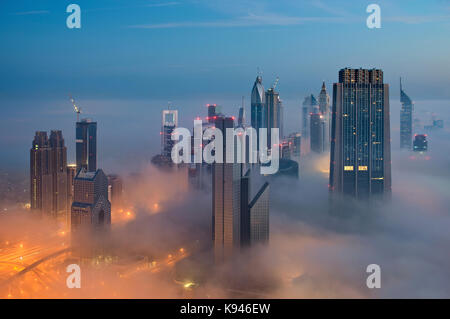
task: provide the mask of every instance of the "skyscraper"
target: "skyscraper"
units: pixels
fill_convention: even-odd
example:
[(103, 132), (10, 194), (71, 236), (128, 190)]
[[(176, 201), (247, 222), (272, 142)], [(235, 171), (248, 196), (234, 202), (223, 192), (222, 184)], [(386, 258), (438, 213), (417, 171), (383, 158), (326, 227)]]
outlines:
[(325, 141), (327, 135), (326, 132), (326, 122), (324, 116), (320, 113), (312, 113), (310, 116), (310, 145), (311, 151), (318, 153), (324, 153), (325, 149), (326, 142)]
[(319, 107), (316, 99), (313, 94), (312, 94), (305, 97), (302, 108), (302, 136), (305, 137), (309, 137), (310, 131), (310, 114), (314, 113), (318, 113), (318, 109)]
[(413, 107), (413, 103), (407, 94), (403, 91), (401, 77), (400, 79), (400, 99), (401, 103), (400, 118), (400, 148), (405, 149), (411, 150), (412, 146), (412, 127)]
[(275, 88), (271, 88), (266, 91), (266, 95), (265, 116), (264, 114), (265, 122), (265, 126), (263, 126), (267, 128), (267, 135), (268, 148), (271, 148), (272, 143), (271, 138), (271, 129), (276, 128), (280, 129), (279, 134), (280, 138), (284, 137), (283, 136), (282, 128), (283, 124), (282, 117), (282, 106), (280, 98), (278, 93), (273, 89)]
[(49, 216), (55, 219), (65, 220), (67, 212), (68, 190), (67, 165), (67, 150), (65, 146), (61, 131), (52, 131), (49, 140), (46, 132), (36, 132), (30, 152), (30, 177), (31, 209), (37, 212), (41, 215)]
[(325, 82), (323, 82), (321, 90), (319, 94), (319, 108), (320, 114), (323, 116), (324, 124), (325, 122), (324, 149), (327, 150), (329, 148), (331, 136), (331, 127), (330, 106), (330, 97), (326, 89)]
[[(235, 249), (239, 247), (240, 243), (240, 233), (241, 187), (242, 165), (238, 163), (225, 163), (226, 149), (226, 139), (224, 139), (223, 148), (224, 163), (213, 163), (212, 182), (213, 186), (212, 193), (213, 208), (212, 221), (212, 231), (214, 243), (215, 258), (218, 263), (230, 257)], [(215, 127), (223, 132), (224, 137), (227, 128), (234, 128), (234, 122), (233, 118), (219, 116), (215, 122)]]
[(30, 152), (30, 184), (31, 206), (31, 210), (40, 215), (45, 214), (51, 214), (53, 206), (52, 187), (53, 181), (51, 169), (51, 157), (52, 159), (51, 151), (48, 140), (47, 132), (36, 132)]
[(390, 122), (389, 113), (389, 85), (383, 83), (383, 71), (378, 69), (352, 69), (346, 68), (339, 71), (339, 82), (333, 85), (332, 133), (330, 171), (330, 192), (335, 193), (340, 193), (362, 199), (378, 195), (390, 194), (391, 190)]
[(268, 243), (269, 239), (269, 184), (266, 182), (260, 189), (248, 206), (249, 215), (250, 219), (250, 245), (259, 244), (264, 244)]
[(82, 119), (81, 121), (76, 123), (76, 157), (77, 173), (81, 168), (85, 168), (88, 172), (95, 172), (97, 168), (97, 123), (93, 122), (89, 119)]
[(256, 129), (259, 138), (259, 129), (265, 127), (265, 121), (264, 117), (265, 113), (265, 105), (266, 101), (265, 92), (264, 88), (262, 84), (262, 76), (258, 75), (253, 86), (251, 94), (251, 126)]
[(92, 240), (102, 235), (109, 230), (111, 222), (111, 205), (108, 199), (108, 180), (101, 168), (94, 172), (89, 172), (82, 168), (77, 174), (74, 180), (74, 199), (71, 210), (71, 223), (72, 245), (76, 247), (81, 246), (91, 246)]
[(166, 109), (168, 110), (163, 110), (162, 114), (162, 118), (161, 151), (161, 155), (171, 159), (171, 152), (175, 141), (172, 140), (172, 134), (178, 125), (178, 111), (174, 110)]
[(123, 182), (121, 177), (117, 175), (111, 174), (112, 175), (108, 175), (108, 198), (111, 204), (112, 209), (116, 210), (120, 209), (122, 205), (123, 195)]

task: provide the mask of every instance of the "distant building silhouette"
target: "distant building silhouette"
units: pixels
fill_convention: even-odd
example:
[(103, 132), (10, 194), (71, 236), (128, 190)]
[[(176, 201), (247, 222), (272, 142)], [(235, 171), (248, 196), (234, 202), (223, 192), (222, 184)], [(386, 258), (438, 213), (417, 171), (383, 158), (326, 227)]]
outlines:
[(400, 99), (401, 103), (400, 118), (400, 148), (405, 149), (411, 150), (412, 142), (412, 134), (413, 134), (412, 130), (413, 118), (413, 103), (407, 94), (403, 91), (401, 77), (400, 79)]

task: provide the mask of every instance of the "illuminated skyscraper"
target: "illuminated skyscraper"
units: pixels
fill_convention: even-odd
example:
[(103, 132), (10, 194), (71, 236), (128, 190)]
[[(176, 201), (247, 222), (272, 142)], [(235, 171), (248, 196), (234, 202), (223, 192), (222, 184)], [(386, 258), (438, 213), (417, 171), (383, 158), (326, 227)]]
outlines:
[(175, 142), (172, 139), (172, 134), (178, 125), (178, 111), (174, 110), (166, 109), (168, 110), (163, 110), (162, 114), (162, 118), (161, 151), (161, 155), (171, 159), (171, 153), (173, 146)]
[(403, 91), (402, 86), (401, 77), (400, 80), (400, 99), (401, 103), (400, 118), (400, 148), (405, 149), (411, 150), (412, 146), (412, 127), (413, 107), (413, 103), (407, 94)]
[(259, 138), (259, 129), (266, 127), (264, 116), (265, 116), (265, 109), (266, 99), (265, 92), (264, 88), (262, 84), (262, 78), (259, 74), (256, 79), (251, 93), (251, 126), (256, 129)]
[(65, 146), (61, 131), (52, 131), (49, 140), (46, 132), (36, 132), (30, 152), (30, 177), (31, 209), (35, 211), (40, 215), (45, 215), (56, 219), (65, 220), (67, 212), (68, 190), (67, 165), (67, 150)]
[(108, 198), (111, 204), (111, 207), (116, 211), (122, 207), (123, 187), (123, 182), (121, 177), (120, 176), (111, 174), (112, 175), (108, 175)]
[(389, 115), (389, 85), (383, 83), (383, 71), (376, 69), (352, 69), (346, 68), (339, 71), (339, 82), (333, 85), (332, 133), (330, 171), (330, 192), (335, 193), (340, 193), (362, 199), (378, 195), (390, 194), (391, 188), (390, 120)]
[(94, 172), (89, 172), (82, 168), (75, 177), (74, 182), (74, 199), (71, 210), (71, 222), (72, 244), (76, 246), (81, 245), (87, 245), (92, 238), (91, 236), (109, 230), (111, 222), (111, 205), (108, 199), (108, 180), (104, 172), (100, 169)]
[(89, 119), (82, 119), (81, 121), (76, 123), (76, 159), (77, 171), (83, 168), (90, 172), (96, 171), (97, 165), (97, 123), (93, 122)]

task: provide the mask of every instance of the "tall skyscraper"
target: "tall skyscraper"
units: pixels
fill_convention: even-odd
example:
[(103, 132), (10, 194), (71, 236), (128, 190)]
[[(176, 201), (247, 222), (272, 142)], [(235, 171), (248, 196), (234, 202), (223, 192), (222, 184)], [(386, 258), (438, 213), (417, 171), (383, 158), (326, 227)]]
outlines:
[(166, 109), (168, 110), (163, 110), (162, 114), (162, 118), (161, 151), (161, 155), (171, 159), (171, 152), (175, 141), (172, 140), (172, 134), (178, 125), (178, 111), (174, 110)]
[(76, 164), (68, 164), (67, 167), (67, 181), (68, 179), (67, 186), (67, 195), (68, 193), (67, 208), (66, 225), (70, 230), (71, 220), (71, 207), (73, 202), (74, 190), (74, 180), (77, 172), (76, 168)]
[(246, 124), (246, 114), (244, 104), (244, 98), (243, 96), (242, 105), (239, 109), (238, 124), (239, 127), (244, 127)]
[[(212, 185), (213, 184), (212, 194), (213, 206), (212, 223), (215, 257), (216, 261), (219, 262), (230, 257), (235, 249), (240, 246), (240, 210), (242, 165), (238, 163), (225, 163), (226, 149), (226, 139), (224, 139), (223, 148), (224, 163), (213, 163)], [(227, 128), (234, 128), (234, 120), (230, 117), (218, 117), (215, 122), (215, 127), (223, 132), (224, 137)]]
[(46, 132), (36, 132), (30, 152), (30, 171), (31, 209), (43, 215), (64, 221), (67, 213), (68, 189), (67, 166), (67, 150), (65, 146), (61, 131), (52, 131), (49, 140)]
[(97, 168), (97, 123), (93, 122), (89, 119), (82, 119), (81, 121), (76, 123), (76, 159), (77, 171), (83, 168), (90, 172), (95, 172)]
[(389, 85), (383, 83), (383, 71), (378, 69), (352, 69), (346, 68), (339, 71), (339, 82), (333, 85), (332, 133), (330, 171), (330, 192), (339, 193), (363, 199), (378, 195), (390, 194), (391, 190), (390, 120), (389, 109)]
[(265, 92), (264, 88), (262, 84), (262, 76), (258, 75), (253, 86), (251, 94), (251, 126), (256, 129), (259, 138), (259, 129), (266, 127), (264, 118), (265, 114), (265, 107), (266, 101)]
[(324, 116), (320, 113), (312, 113), (310, 116), (310, 145), (311, 151), (318, 153), (324, 153), (325, 149), (326, 142), (325, 141), (327, 135), (326, 132), (326, 122)]
[(320, 113), (323, 117), (323, 118), (325, 125), (324, 148), (325, 150), (329, 149), (330, 142), (331, 136), (331, 126), (330, 105), (330, 97), (326, 89), (325, 82), (323, 82), (321, 90), (319, 94), (319, 109)]
[(265, 126), (263, 126), (267, 128), (267, 138), (268, 146), (270, 149), (272, 144), (271, 141), (271, 129), (276, 128), (280, 129), (279, 134), (280, 138), (284, 137), (283, 136), (282, 128), (283, 124), (282, 113), (282, 104), (278, 93), (272, 87), (266, 91), (266, 95), (265, 116), (264, 115), (265, 121)]
[(71, 220), (72, 246), (90, 246), (93, 239), (109, 230), (111, 222), (111, 205), (108, 199), (108, 178), (100, 168), (94, 172), (90, 172), (82, 168), (75, 177), (74, 182), (74, 199), (71, 210)]
[(121, 177), (117, 175), (111, 174), (112, 175), (108, 175), (108, 198), (111, 204), (112, 209), (116, 210), (121, 208), (122, 206), (123, 194), (123, 182)]
[(213, 123), (217, 117), (222, 115), (220, 106), (216, 104), (207, 104), (208, 113), (207, 120), (209, 123)]
[(312, 94), (305, 97), (302, 108), (302, 136), (305, 137), (309, 137), (310, 131), (310, 114), (314, 113), (318, 113), (318, 109), (319, 107), (316, 99), (313, 94)]
[(413, 103), (407, 94), (403, 91), (401, 77), (400, 79), (400, 99), (401, 103), (400, 118), (400, 148), (405, 149), (411, 150), (412, 146), (412, 126), (413, 120), (412, 122), (413, 112)]
[(51, 214), (53, 206), (52, 187), (53, 181), (51, 169), (51, 160), (52, 158), (51, 151), (48, 140), (47, 132), (36, 132), (30, 152), (30, 184), (31, 206), (31, 210), (40, 215), (45, 214)]
[(250, 238), (250, 245), (259, 244), (267, 244), (269, 240), (269, 184), (266, 182), (260, 189), (248, 206), (250, 220), (249, 224), (250, 232), (249, 240)]

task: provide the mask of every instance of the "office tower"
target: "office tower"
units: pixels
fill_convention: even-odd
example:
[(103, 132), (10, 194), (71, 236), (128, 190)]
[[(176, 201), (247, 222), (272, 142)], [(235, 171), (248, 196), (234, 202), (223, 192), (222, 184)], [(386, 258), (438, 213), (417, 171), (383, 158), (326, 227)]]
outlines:
[(383, 71), (378, 69), (352, 69), (346, 68), (339, 71), (339, 82), (333, 85), (332, 135), (330, 169), (330, 192), (335, 193), (340, 193), (361, 199), (377, 195), (390, 194), (391, 188), (390, 122), (389, 113), (389, 85), (383, 83)]
[(290, 159), (295, 160), (298, 164), (300, 163), (301, 151), (301, 133), (297, 132), (294, 132), (289, 135), (288, 139), (290, 147), (291, 155), (290, 154)]
[(427, 135), (425, 134), (416, 134), (414, 138), (413, 146), (413, 150), (416, 152), (424, 152), (428, 150), (428, 146)]
[(172, 140), (172, 134), (175, 130), (178, 125), (178, 111), (174, 110), (166, 109), (168, 110), (163, 110), (162, 115), (162, 120), (161, 143), (161, 155), (168, 158), (171, 158), (171, 153), (173, 146), (176, 142)]
[(251, 125), (257, 132), (259, 141), (259, 129), (266, 127), (264, 116), (265, 116), (266, 99), (265, 92), (264, 88), (262, 84), (262, 77), (258, 75), (253, 86), (251, 94)]
[(66, 217), (68, 196), (67, 191), (67, 150), (65, 146), (61, 131), (51, 131), (50, 140), (47, 136), (47, 132), (36, 132), (30, 152), (30, 179), (31, 209), (35, 211), (40, 215), (44, 215), (56, 219), (62, 220)]
[(272, 143), (271, 142), (271, 129), (276, 128), (280, 129), (279, 135), (281, 139), (283, 137), (281, 129), (283, 125), (282, 120), (282, 107), (280, 98), (279, 93), (275, 92), (274, 88), (271, 88), (266, 91), (266, 96), (265, 100), (266, 102), (264, 119), (265, 117), (265, 126), (267, 129), (267, 142), (268, 148), (271, 148)]
[(325, 82), (323, 82), (321, 90), (319, 94), (319, 109), (320, 113), (323, 117), (325, 124), (324, 148), (326, 151), (329, 147), (331, 136), (331, 127), (330, 106), (330, 97), (326, 89)]
[(52, 194), (53, 182), (53, 178), (51, 170), (51, 162), (52, 156), (47, 134), (47, 132), (36, 132), (30, 152), (30, 184), (31, 206), (31, 210), (40, 215), (51, 215), (53, 208), (53, 198)]
[(68, 186), (67, 169), (67, 149), (65, 146), (63, 137), (61, 131), (52, 130), (50, 134), (49, 143), (51, 150), (51, 167), (53, 190), (52, 189), (53, 197), (53, 207), (52, 214), (60, 220), (66, 221), (67, 217)]
[(97, 123), (93, 122), (89, 119), (82, 119), (81, 121), (76, 123), (76, 159), (77, 171), (83, 168), (90, 172), (95, 172), (97, 167)]
[(241, 224), (241, 247), (251, 246), (252, 245), (261, 243), (262, 244), (267, 243), (269, 239), (269, 184), (266, 182), (259, 190), (252, 200), (251, 197), (251, 189), (250, 170), (241, 178)]
[(239, 109), (238, 124), (239, 127), (244, 127), (246, 123), (245, 122), (245, 116), (246, 118), (245, 112), (244, 101), (243, 99), (242, 105)]
[(307, 137), (309, 137), (310, 125), (310, 114), (313, 113), (317, 113), (319, 107), (316, 99), (313, 94), (312, 94), (305, 97), (302, 108), (302, 136)]
[(220, 106), (216, 104), (207, 104), (208, 113), (207, 120), (208, 122), (213, 123), (217, 117), (222, 115)]
[(76, 246), (89, 244), (89, 241), (93, 238), (92, 235), (102, 234), (105, 231), (109, 230), (111, 222), (111, 205), (108, 199), (108, 178), (100, 168), (94, 172), (90, 172), (83, 168), (76, 174), (74, 181), (74, 199), (71, 210), (71, 221), (72, 245)]
[(320, 113), (312, 113), (310, 116), (310, 147), (311, 151), (318, 153), (324, 153), (325, 149), (326, 142), (325, 142), (327, 134), (326, 133), (326, 122), (324, 116)]
[(111, 204), (112, 209), (115, 211), (121, 208), (123, 203), (123, 182), (121, 177), (120, 176), (111, 174), (112, 175), (108, 175), (108, 198)]
[(67, 204), (66, 225), (70, 230), (71, 216), (71, 207), (73, 202), (74, 190), (74, 179), (76, 175), (77, 171), (76, 170), (76, 164), (68, 164), (67, 167), (67, 193), (68, 197)]
[(401, 103), (400, 118), (400, 148), (405, 149), (411, 149), (412, 141), (412, 127), (413, 107), (413, 103), (407, 94), (403, 91), (401, 77), (400, 79), (400, 99)]
[[(216, 262), (219, 262), (229, 258), (237, 247), (239, 247), (240, 239), (240, 206), (242, 165), (237, 163), (225, 163), (226, 155), (226, 139), (224, 139), (223, 148), (224, 163), (214, 163), (213, 167), (212, 182), (213, 186), (212, 193), (213, 204), (212, 225), (215, 255)], [(232, 117), (220, 117), (215, 120), (215, 127), (223, 132), (224, 137), (227, 128), (234, 128), (234, 121)]]
[(250, 245), (261, 244), (267, 244), (269, 240), (269, 184), (266, 182), (261, 188), (253, 199), (248, 206), (249, 215), (250, 219), (250, 235), (249, 237), (250, 241)]

